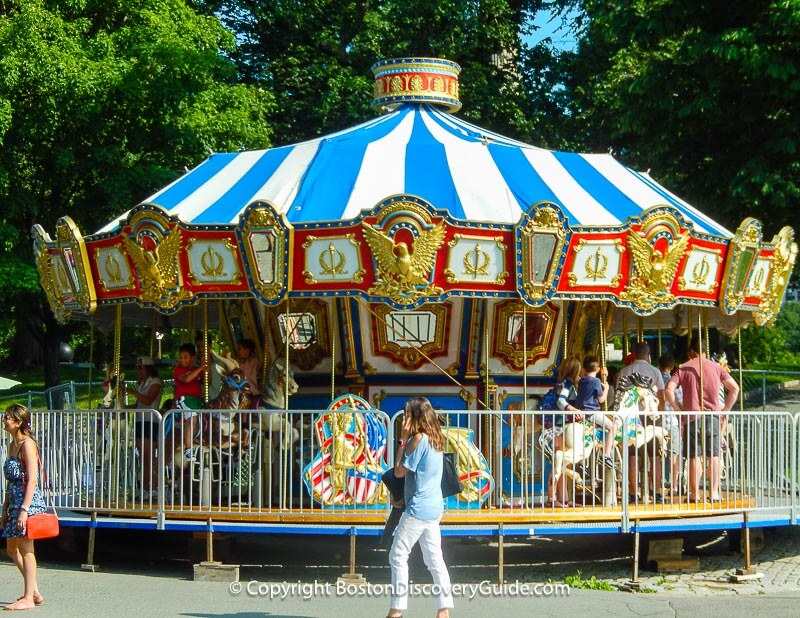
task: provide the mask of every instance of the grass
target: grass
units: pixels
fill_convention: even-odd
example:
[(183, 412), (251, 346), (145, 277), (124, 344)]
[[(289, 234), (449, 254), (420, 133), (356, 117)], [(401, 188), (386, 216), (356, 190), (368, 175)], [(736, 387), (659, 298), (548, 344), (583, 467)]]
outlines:
[(565, 577), (564, 582), (572, 588), (575, 589), (584, 589), (602, 591), (614, 591), (617, 589), (606, 581), (597, 579), (594, 575), (587, 579), (583, 579), (583, 574), (581, 570), (576, 570), (575, 575), (567, 576)]

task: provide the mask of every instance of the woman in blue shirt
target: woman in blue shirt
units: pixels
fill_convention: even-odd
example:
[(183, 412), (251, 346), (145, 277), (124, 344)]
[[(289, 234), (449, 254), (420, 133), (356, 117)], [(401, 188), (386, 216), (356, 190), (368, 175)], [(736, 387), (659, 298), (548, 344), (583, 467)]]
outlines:
[(426, 398), (418, 397), (408, 401), (405, 407), (401, 433), (394, 471), (396, 476), (405, 478), (404, 497), (405, 511), (397, 527), (389, 557), (392, 573), (392, 588), (391, 607), (387, 618), (399, 618), (407, 607), (408, 593), (408, 558), (414, 545), (419, 541), (425, 563), (438, 589), (439, 607), (436, 618), (448, 618), (453, 604), (449, 574), (441, 551), (441, 533), (439, 525), (443, 510), (443, 499), (441, 488), (444, 437), (432, 406)]

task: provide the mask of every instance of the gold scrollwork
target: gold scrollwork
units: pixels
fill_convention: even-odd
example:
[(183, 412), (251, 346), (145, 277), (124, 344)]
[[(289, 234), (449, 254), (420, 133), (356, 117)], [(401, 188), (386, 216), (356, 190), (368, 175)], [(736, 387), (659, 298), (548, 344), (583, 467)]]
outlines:
[(706, 280), (710, 272), (710, 266), (707, 259), (707, 256), (704, 255), (701, 261), (698, 262), (693, 266), (692, 273), (691, 283), (698, 287), (706, 285)]
[[(271, 280), (267, 281), (262, 280), (260, 276), (252, 276), (252, 284), (256, 292), (269, 301), (274, 301), (280, 298), (285, 289), (286, 277), (285, 267), (287, 246), (285, 235), (290, 225), (284, 216), (276, 212), (272, 206), (267, 203), (260, 203), (248, 210), (246, 218), (242, 223), (242, 237), (246, 239), (244, 243), (246, 257), (251, 266), (250, 273), (262, 273), (261, 266), (262, 260), (267, 260), (270, 270)], [(269, 248), (264, 256), (261, 251), (257, 254), (250, 236), (256, 234), (267, 238), (266, 242)]]
[(762, 230), (760, 222), (749, 216), (740, 225), (730, 242), (727, 261), (723, 272), (721, 294), (721, 304), (724, 312), (731, 315), (741, 308), (745, 298), (749, 295), (747, 290), (753, 268), (757, 261), (762, 242)]
[[(122, 257), (122, 253), (117, 253), (118, 249), (114, 247), (106, 248), (95, 247), (93, 257), (99, 273), (99, 282), (104, 291), (108, 292), (112, 290), (130, 290), (134, 288), (134, 278), (130, 271), (127, 272), (127, 280), (123, 281), (122, 266), (116, 256)], [(105, 255), (104, 268), (100, 267), (103, 254)], [(103, 273), (108, 276), (103, 276)]]
[(770, 326), (774, 323), (783, 300), (798, 253), (798, 247), (794, 240), (794, 232), (790, 227), (786, 226), (774, 237), (771, 244), (775, 247), (770, 266), (771, 274), (767, 289), (755, 314), (756, 324), (763, 326)]
[[(633, 272), (628, 286), (620, 295), (620, 299), (629, 302), (642, 311), (650, 311), (660, 304), (672, 303), (675, 298), (669, 289), (675, 276), (680, 261), (684, 255), (690, 236), (688, 232), (673, 239), (666, 252), (655, 248), (651, 243), (653, 239), (641, 237), (635, 230), (628, 230), (628, 246), (632, 252)], [(672, 229), (680, 229), (677, 220), (671, 213), (653, 213), (644, 220), (648, 222), (662, 217), (672, 224)]]

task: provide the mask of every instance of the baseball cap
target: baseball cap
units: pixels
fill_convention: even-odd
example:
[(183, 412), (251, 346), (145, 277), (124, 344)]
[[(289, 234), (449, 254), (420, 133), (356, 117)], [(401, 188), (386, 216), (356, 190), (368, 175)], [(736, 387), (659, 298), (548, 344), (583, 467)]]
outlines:
[(154, 360), (148, 356), (139, 356), (136, 360), (136, 367), (147, 366), (154, 366), (155, 364)]

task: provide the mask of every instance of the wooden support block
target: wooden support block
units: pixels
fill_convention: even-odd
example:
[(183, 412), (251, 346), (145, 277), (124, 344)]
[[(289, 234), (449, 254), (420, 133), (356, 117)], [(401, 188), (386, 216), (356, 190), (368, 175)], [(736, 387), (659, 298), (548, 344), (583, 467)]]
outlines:
[(676, 572), (698, 571), (700, 567), (700, 560), (696, 557), (687, 557), (689, 558), (669, 559), (660, 559), (652, 562), (655, 571), (659, 573)]
[(219, 562), (202, 562), (194, 565), (194, 581), (235, 582), (239, 581), (239, 565), (223, 564)]
[(98, 565), (92, 564), (81, 564), (81, 569), (82, 571), (93, 572), (91, 573), (97, 572), (98, 568)]
[(341, 582), (346, 585), (353, 585), (366, 584), (367, 582), (366, 578), (362, 574), (358, 573), (346, 573), (337, 578), (337, 584)]
[(700, 564), (699, 558), (695, 557), (684, 557), (683, 552), (683, 538), (669, 538), (667, 539), (656, 539), (649, 541), (647, 560), (648, 568), (657, 572), (671, 572), (694, 571), (699, 570)]

